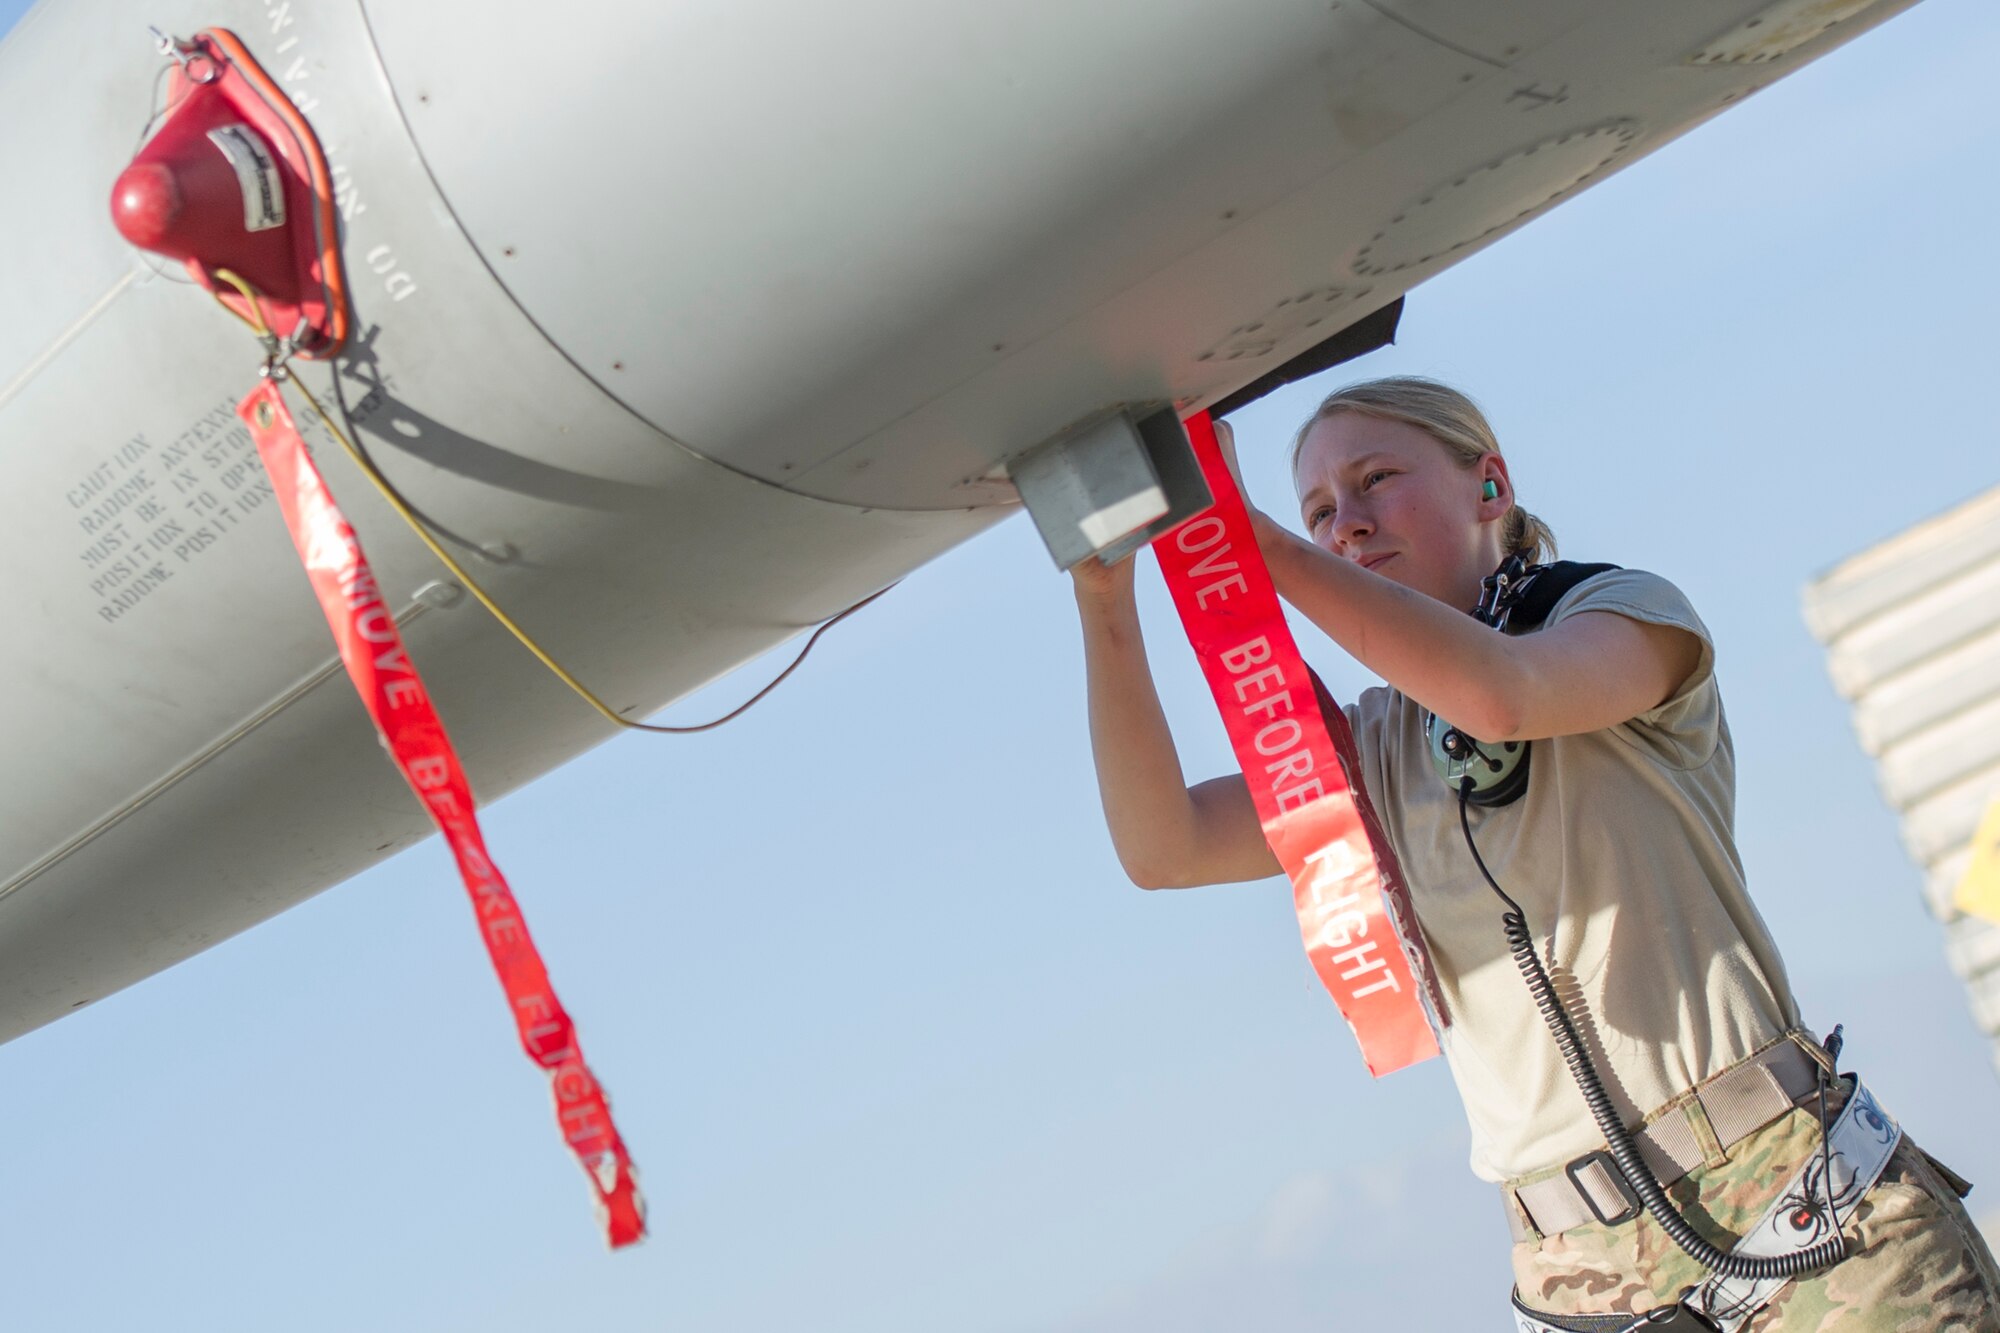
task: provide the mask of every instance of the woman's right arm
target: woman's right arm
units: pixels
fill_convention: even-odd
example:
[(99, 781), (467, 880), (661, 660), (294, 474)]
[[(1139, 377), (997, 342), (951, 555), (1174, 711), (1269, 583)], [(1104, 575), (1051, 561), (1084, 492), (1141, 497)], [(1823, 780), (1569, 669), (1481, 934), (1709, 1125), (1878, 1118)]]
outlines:
[(1213, 779), (1188, 789), (1146, 657), (1134, 595), (1133, 559), (1108, 569), (1093, 558), (1072, 571), (1084, 639), (1091, 739), (1103, 807), (1115, 849), (1128, 876), (1141, 888), (1173, 888), (1261, 879), (1282, 870), (1265, 841), (1249, 792), (1240, 773)]

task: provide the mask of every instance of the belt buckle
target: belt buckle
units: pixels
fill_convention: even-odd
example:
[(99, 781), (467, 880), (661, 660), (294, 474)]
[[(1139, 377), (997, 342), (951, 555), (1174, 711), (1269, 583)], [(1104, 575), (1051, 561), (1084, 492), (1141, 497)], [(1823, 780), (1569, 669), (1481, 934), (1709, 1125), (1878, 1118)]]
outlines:
[[(1636, 1218), (1642, 1210), (1641, 1202), (1620, 1169), (1615, 1159), (1608, 1150), (1600, 1149), (1573, 1160), (1564, 1167), (1564, 1173), (1583, 1200), (1592, 1215), (1603, 1225), (1616, 1226)], [(1579, 1178), (1579, 1172), (1594, 1164), (1600, 1165), (1627, 1204), (1625, 1209), (1613, 1216), (1607, 1217), (1600, 1209), (1593, 1193)]]

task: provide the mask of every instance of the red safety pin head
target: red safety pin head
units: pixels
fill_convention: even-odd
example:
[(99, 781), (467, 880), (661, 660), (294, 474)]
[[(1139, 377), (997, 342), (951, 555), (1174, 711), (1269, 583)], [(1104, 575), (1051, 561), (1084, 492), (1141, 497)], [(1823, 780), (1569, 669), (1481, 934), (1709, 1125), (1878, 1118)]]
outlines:
[(110, 206), (115, 226), (131, 244), (182, 263), (197, 282), (248, 318), (254, 313), (236, 289), (215, 279), (214, 270), (231, 270), (257, 291), (272, 331), (293, 341), (297, 355), (322, 359), (337, 352), (348, 334), (345, 289), (330, 172), (312, 127), (232, 33), (215, 28), (185, 43), (163, 38), (162, 48), (176, 63), (167, 80), (167, 109), (156, 129), (114, 184)]

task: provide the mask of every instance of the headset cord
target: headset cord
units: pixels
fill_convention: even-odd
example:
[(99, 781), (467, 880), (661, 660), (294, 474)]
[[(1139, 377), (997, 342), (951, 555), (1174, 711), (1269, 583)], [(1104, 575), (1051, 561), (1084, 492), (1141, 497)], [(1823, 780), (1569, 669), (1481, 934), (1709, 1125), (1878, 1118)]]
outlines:
[(1502, 917), (1503, 933), (1521, 974), (1626, 1183), (1669, 1237), (1699, 1264), (1724, 1277), (1754, 1281), (1786, 1279), (1835, 1264), (1847, 1256), (1846, 1240), (1836, 1227), (1834, 1236), (1809, 1248), (1778, 1256), (1745, 1256), (1727, 1252), (1707, 1241), (1677, 1212), (1614, 1107), (1540, 959), (1521, 907), (1499, 886), (1480, 855), (1470, 827), (1467, 799), (1470, 778), (1458, 786), (1460, 820), (1468, 848), (1486, 882), (1509, 910)]

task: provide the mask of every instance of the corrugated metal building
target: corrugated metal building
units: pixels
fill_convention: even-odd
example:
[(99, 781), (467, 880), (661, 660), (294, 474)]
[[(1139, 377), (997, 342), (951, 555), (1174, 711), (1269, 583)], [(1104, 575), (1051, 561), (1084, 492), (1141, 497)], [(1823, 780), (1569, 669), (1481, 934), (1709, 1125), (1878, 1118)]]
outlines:
[(1958, 912), (1952, 904), (1954, 891), (1971, 857), (1973, 833), (1987, 807), (2000, 798), (2000, 487), (1847, 560), (1808, 586), (1804, 599), (1807, 622), (1828, 651), (1830, 671), (1838, 691), (1850, 701), (1860, 742), (1876, 763), (1880, 788), (1900, 818), (1904, 843), (1923, 872), (1928, 907), (1944, 927), (1949, 963), (1966, 984), (1975, 1020), (1991, 1041), (2000, 1067), (2000, 927)]

